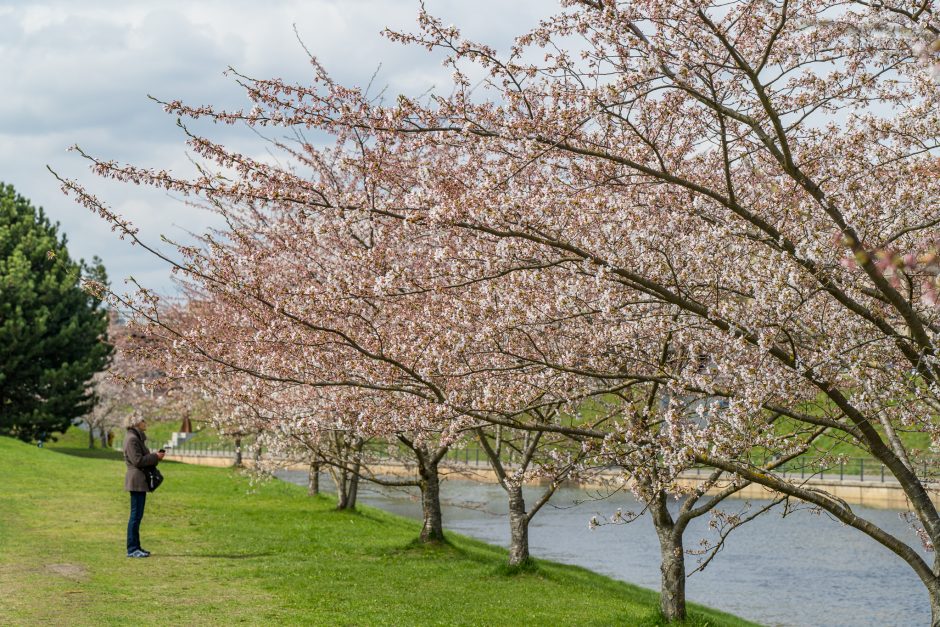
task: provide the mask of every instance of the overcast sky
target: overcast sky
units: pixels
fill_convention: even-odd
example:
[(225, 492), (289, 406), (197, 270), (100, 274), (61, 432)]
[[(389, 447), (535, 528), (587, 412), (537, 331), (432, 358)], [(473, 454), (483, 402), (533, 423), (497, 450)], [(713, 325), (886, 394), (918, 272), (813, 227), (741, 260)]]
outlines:
[[(239, 107), (247, 101), (239, 87), (222, 73), (230, 66), (247, 75), (302, 80), (310, 74), (307, 57), (293, 34), (294, 23), (308, 48), (343, 82), (365, 84), (381, 63), (378, 83), (393, 92), (416, 94), (449, 83), (449, 72), (440, 66), (440, 57), (386, 41), (379, 33), (384, 27), (413, 30), (419, 0), (269, 0), (265, 3), (229, 0), (137, 2), (121, 0), (0, 1), (0, 181), (14, 185), (18, 192), (43, 208), (68, 236), (70, 253), (76, 258), (102, 257), (116, 288), (130, 274), (146, 286), (171, 291), (168, 268), (145, 252), (120, 241), (103, 221), (62, 195), (46, 165), (65, 176), (79, 179), (117, 210), (134, 221), (148, 240), (156, 242), (161, 234), (177, 240), (205, 228), (208, 218), (161, 192), (97, 180), (80, 157), (65, 150), (75, 143), (94, 156), (184, 172), (188, 167), (183, 137), (173, 118), (146, 97), (150, 94), (163, 100), (180, 99), (187, 103)], [(557, 8), (556, 0), (426, 0), (427, 9), (471, 36), (505, 50), (512, 37), (528, 29)], [(210, 136), (217, 140), (238, 130), (220, 128)]]

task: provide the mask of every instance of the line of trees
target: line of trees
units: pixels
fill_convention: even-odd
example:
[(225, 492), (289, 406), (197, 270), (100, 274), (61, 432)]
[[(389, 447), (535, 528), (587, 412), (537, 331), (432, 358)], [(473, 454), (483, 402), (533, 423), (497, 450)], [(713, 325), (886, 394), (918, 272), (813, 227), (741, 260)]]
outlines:
[[(741, 2), (566, 0), (561, 10), (502, 54), (421, 11), (416, 33), (386, 33), (395, 40), (444, 52), (455, 73), (452, 91), (418, 100), (400, 97), (390, 104), (335, 81), (315, 59), (310, 86), (237, 75), (255, 106), (235, 112), (165, 102), (173, 116), (296, 130), (291, 139), (270, 140), (279, 160), (253, 159), (183, 128), (201, 166), (191, 178), (84, 155), (98, 175), (178, 191), (220, 215), (227, 227), (166, 258), (184, 279), (185, 303), (167, 304), (150, 290), (111, 295), (149, 339), (136, 354), (214, 398), (228, 421), (256, 430), (274, 449), (307, 445), (312, 460), (360, 477), (367, 439), (402, 443), (411, 452), (424, 504), (426, 541), (442, 539), (438, 466), (448, 448), (470, 437), (486, 450), (510, 502), (513, 562), (527, 560), (526, 525), (553, 491), (527, 505), (520, 488), (529, 479), (548, 476), (550, 485), (598, 466), (619, 466), (651, 513), (662, 548), (662, 611), (669, 620), (684, 617), (684, 532), (691, 518), (709, 513), (750, 482), (826, 512), (891, 550), (919, 575), (940, 625), (940, 561), (924, 559), (915, 542), (932, 550), (940, 538), (940, 518), (929, 493), (935, 459), (912, 446), (905, 433), (918, 432), (940, 446), (937, 280), (940, 96), (923, 57), (940, 35), (934, 3), (876, 3), (817, 0)], [(896, 536), (833, 496), (775, 472), (776, 467), (833, 439), (848, 442), (874, 456), (899, 483), (911, 505), (912, 537)], [(147, 249), (136, 228), (73, 180), (62, 180), (63, 189)], [(679, 488), (677, 475), (696, 464), (713, 469), (707, 481), (692, 491)], [(496, 451), (511, 440), (525, 463), (507, 470)], [(308, 128), (331, 134), (336, 143), (325, 148), (303, 139)]]

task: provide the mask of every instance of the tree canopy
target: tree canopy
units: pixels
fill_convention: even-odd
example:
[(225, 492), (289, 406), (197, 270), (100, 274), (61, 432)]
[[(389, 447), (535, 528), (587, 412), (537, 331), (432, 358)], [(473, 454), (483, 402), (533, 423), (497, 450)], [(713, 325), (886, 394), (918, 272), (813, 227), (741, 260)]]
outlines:
[[(672, 620), (685, 615), (681, 535), (692, 516), (707, 513), (717, 500), (695, 503), (725, 476), (731, 491), (750, 481), (824, 511), (899, 555), (917, 573), (930, 595), (935, 624), (940, 624), (940, 557), (931, 566), (909, 539), (932, 551), (940, 542), (940, 513), (928, 494), (940, 462), (901, 435), (912, 432), (940, 448), (940, 325), (936, 199), (940, 193), (940, 93), (917, 46), (940, 37), (934, 6), (817, 0), (758, 2), (564, 0), (558, 14), (519, 36), (504, 54), (421, 10), (417, 32), (386, 32), (390, 39), (445, 54), (454, 74), (447, 91), (390, 101), (336, 81), (314, 57), (310, 85), (237, 75), (254, 106), (234, 111), (167, 101), (199, 163), (193, 177), (101, 159), (78, 149), (98, 175), (173, 191), (218, 214), (228, 228), (205, 233), (196, 246), (177, 246), (177, 261), (149, 247), (137, 228), (75, 181), (61, 179), (64, 190), (138, 244), (173, 263), (185, 287), (188, 309), (175, 317), (153, 291), (111, 296), (153, 340), (141, 351), (170, 376), (198, 381), (206, 395), (232, 406), (219, 421), (264, 431), (263, 438), (293, 441), (339, 430), (353, 435), (451, 443), (474, 436), (484, 448), (495, 429), (566, 436), (539, 472), (616, 465), (652, 514), (663, 558), (663, 615)], [(809, 454), (821, 473), (832, 458), (832, 442), (848, 443), (879, 461), (910, 501), (913, 532), (905, 537), (862, 517), (838, 497), (787, 475), (780, 463)], [(188, 128), (204, 120), (284, 130), (291, 139), (270, 140), (279, 162), (255, 159)], [(678, 481), (691, 466), (711, 467), (708, 480), (690, 491)], [(336, 144), (325, 147), (303, 139), (314, 130), (334, 136)], [(674, 493), (687, 495), (677, 516), (666, 506)]]
[(105, 367), (112, 351), (107, 339), (107, 317), (99, 299), (81, 288), (82, 273), (99, 281), (104, 278), (104, 267), (96, 257), (90, 266), (81, 261), (73, 261), (68, 254), (66, 237), (58, 233), (58, 225), (50, 222), (41, 208), (36, 208), (10, 185), (0, 184), (0, 432), (28, 441), (53, 432), (66, 430), (73, 420), (90, 411), (96, 399), (87, 386), (93, 375)]

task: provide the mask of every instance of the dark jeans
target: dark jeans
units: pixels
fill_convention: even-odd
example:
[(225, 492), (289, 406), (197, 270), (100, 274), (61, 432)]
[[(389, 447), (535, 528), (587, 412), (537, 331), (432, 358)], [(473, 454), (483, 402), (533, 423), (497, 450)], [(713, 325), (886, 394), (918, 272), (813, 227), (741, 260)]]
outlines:
[(128, 553), (141, 548), (139, 530), (144, 511), (147, 492), (138, 492), (132, 491), (130, 494), (130, 515), (127, 530), (127, 551)]

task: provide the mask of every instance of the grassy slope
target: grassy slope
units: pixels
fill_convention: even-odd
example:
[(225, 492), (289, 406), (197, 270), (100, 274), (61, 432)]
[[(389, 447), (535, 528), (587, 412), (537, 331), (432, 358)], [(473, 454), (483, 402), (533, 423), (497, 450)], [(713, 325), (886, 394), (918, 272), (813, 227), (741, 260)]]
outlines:
[[(233, 438), (219, 434), (217, 430), (204, 422), (193, 421), (197, 431), (187, 443), (191, 445), (204, 445), (210, 447), (232, 446), (234, 442)], [(180, 428), (180, 420), (156, 421), (148, 422), (148, 445), (154, 448), (158, 448), (170, 440), (172, 433)], [(77, 427), (71, 427), (64, 433), (54, 433), (56, 441), (53, 445), (81, 448), (88, 448), (88, 432)], [(124, 433), (124, 428), (115, 428), (113, 432), (115, 436), (115, 447), (123, 441)], [(247, 437), (242, 440), (244, 447), (254, 442), (253, 438)], [(100, 447), (100, 440), (96, 439), (95, 444), (96, 448)]]
[[(154, 556), (145, 560), (126, 559), (123, 545), (128, 503), (122, 488), (123, 463), (114, 452), (73, 448), (62, 442), (44, 450), (0, 437), (0, 624), (426, 624), (656, 624), (656, 594), (579, 569), (540, 561), (538, 570), (509, 577), (501, 572), (505, 551), (453, 534), (452, 545), (432, 549), (414, 546), (418, 524), (369, 508), (358, 514), (334, 512), (329, 498), (308, 498), (300, 487), (274, 481), (254, 486), (233, 471), (165, 463), (166, 484), (149, 498), (141, 535)], [(697, 607), (694, 624), (743, 625), (744, 621)]]

